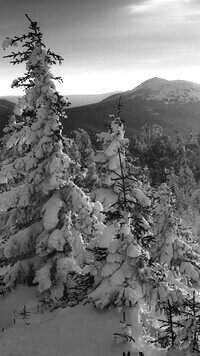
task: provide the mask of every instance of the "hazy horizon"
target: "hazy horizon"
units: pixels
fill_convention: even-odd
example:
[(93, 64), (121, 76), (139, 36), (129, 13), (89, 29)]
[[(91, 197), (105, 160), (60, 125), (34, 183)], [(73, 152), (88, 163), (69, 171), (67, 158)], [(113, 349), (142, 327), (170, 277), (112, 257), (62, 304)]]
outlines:
[[(161, 79), (168, 81), (179, 81), (190, 82), (194, 84), (200, 85), (200, 83), (198, 83), (195, 81), (190, 81), (183, 79), (169, 79), (157, 77), (151, 77), (153, 78), (148, 78), (145, 80), (141, 82), (139, 82), (139, 84), (131, 88), (128, 88), (124, 90), (114, 90), (109, 92), (91, 93), (65, 93), (64, 91), (63, 95), (68, 96), (95, 96), (93, 97), (100, 96), (106, 96), (104, 97), (114, 94), (116, 94), (132, 90), (136, 89), (139, 86), (145, 82), (152, 79), (157, 78), (163, 80)], [(9, 94), (0, 95), (1, 98), (6, 97), (15, 97), (20, 96), (25, 94), (22, 92), (18, 94), (13, 93)]]

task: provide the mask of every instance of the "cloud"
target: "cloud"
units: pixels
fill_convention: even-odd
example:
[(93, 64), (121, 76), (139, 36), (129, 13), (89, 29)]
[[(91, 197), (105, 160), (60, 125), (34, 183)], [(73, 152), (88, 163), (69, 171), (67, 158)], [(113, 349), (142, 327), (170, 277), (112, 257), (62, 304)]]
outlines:
[(200, 7), (200, 3), (199, 0), (184, 0), (190, 5), (195, 5), (199, 7)]
[(161, 0), (163, 1), (157, 0), (147, 0), (143, 2), (135, 2), (131, 5), (126, 7), (126, 11), (132, 16), (136, 22), (140, 22), (142, 19), (148, 22), (153, 21), (157, 23), (163, 23), (167, 24), (174, 23), (182, 23), (187, 21), (192, 22), (192, 20), (196, 21), (196, 19), (200, 14), (200, 0)]

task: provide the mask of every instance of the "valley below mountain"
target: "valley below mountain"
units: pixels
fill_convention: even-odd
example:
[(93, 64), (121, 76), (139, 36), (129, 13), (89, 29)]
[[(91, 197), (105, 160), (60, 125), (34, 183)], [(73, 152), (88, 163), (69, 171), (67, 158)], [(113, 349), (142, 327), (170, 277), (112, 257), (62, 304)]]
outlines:
[[(110, 95), (106, 94), (98, 96), (69, 96), (69, 101), (74, 105), (80, 105), (82, 106), (70, 107), (67, 111), (68, 119), (62, 120), (63, 128), (63, 133), (69, 136), (73, 130), (80, 128), (85, 129), (90, 135), (94, 135), (99, 132), (105, 129), (106, 124), (110, 124), (109, 115), (117, 115), (119, 99), (121, 96), (121, 107), (120, 116), (124, 123), (126, 134), (129, 138), (138, 133), (140, 129), (145, 123), (154, 124), (160, 124), (167, 133), (172, 133), (175, 131), (179, 131), (185, 134), (191, 129), (195, 132), (200, 132), (200, 85), (194, 83), (181, 80), (170, 81), (159, 78), (153, 78), (144, 82), (132, 90), (127, 91)], [(2, 136), (2, 130), (6, 123), (8, 115), (12, 113), (14, 106), (14, 98), (9, 99), (4, 98), (0, 99), (0, 133)], [(73, 104), (73, 97), (75, 101)]]
[(142, 126), (146, 123), (153, 124), (160, 124), (166, 132), (171, 133), (174, 131), (181, 131), (184, 135), (191, 129), (196, 132), (200, 131), (200, 85), (194, 83), (183, 81), (169, 81), (158, 78), (151, 78), (132, 90), (111, 96), (98, 103), (82, 107), (72, 108), (68, 109), (68, 118), (63, 122), (64, 132), (70, 132), (81, 127), (91, 134), (94, 134), (105, 129), (105, 124), (109, 122), (109, 115), (116, 115), (120, 96), (122, 105), (120, 115), (121, 119), (124, 120), (124, 124), (127, 136), (130, 138), (139, 131)]

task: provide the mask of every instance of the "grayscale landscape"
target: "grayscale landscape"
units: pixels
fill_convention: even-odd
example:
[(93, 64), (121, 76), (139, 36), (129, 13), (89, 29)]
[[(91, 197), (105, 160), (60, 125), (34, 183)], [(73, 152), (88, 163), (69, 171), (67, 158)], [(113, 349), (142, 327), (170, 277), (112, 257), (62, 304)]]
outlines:
[(196, 0), (56, 0), (10, 0), (1, 4), (0, 23), (1, 48), (0, 87), (0, 356), (196, 356), (200, 354), (200, 49), (199, 44), (200, 22), (200, 3)]

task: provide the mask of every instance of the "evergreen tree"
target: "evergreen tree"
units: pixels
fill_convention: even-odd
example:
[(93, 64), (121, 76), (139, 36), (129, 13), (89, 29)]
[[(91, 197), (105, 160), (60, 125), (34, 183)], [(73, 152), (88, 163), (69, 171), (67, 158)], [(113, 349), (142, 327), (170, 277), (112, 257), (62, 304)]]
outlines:
[(165, 170), (171, 168), (169, 167), (174, 166), (175, 150), (174, 146), (173, 141), (170, 136), (164, 133), (161, 126), (155, 124), (151, 126), (146, 123), (141, 129), (140, 135), (136, 136), (133, 140), (131, 147), (131, 151), (134, 156), (138, 157), (141, 165), (148, 167), (150, 175), (150, 180), (152, 185), (156, 186), (166, 181)]
[(91, 192), (93, 189), (98, 183), (98, 176), (96, 170), (96, 165), (94, 161), (94, 150), (91, 142), (90, 137), (86, 131), (82, 129), (77, 129), (79, 130), (73, 131), (74, 141), (74, 150), (76, 151), (77, 157), (77, 162), (79, 163), (81, 176), (80, 177), (80, 182), (81, 186), (89, 192)]
[(89, 295), (89, 299), (99, 308), (103, 308), (109, 305), (136, 305), (143, 295), (139, 272), (143, 267), (149, 258), (147, 245), (150, 244), (152, 236), (148, 213), (148, 209), (151, 203), (149, 199), (142, 190), (142, 183), (127, 173), (125, 149), (128, 144), (128, 140), (124, 138), (124, 130), (123, 125), (119, 117), (113, 119), (108, 132), (100, 133), (99, 138), (102, 142), (102, 150), (96, 153), (95, 159), (97, 166), (97, 170), (101, 173), (99, 177), (102, 187), (94, 191), (94, 196), (100, 200), (104, 206), (105, 210), (105, 222), (106, 226), (101, 237), (91, 240), (90, 246), (98, 252), (96, 260), (92, 270), (95, 277), (95, 290)]
[(196, 188), (196, 184), (194, 176), (192, 171), (189, 166), (189, 161), (187, 155), (187, 150), (182, 136), (179, 132), (179, 134), (177, 134), (176, 143), (176, 158), (175, 163), (176, 171), (175, 169), (176, 174), (178, 177), (178, 181), (175, 188), (174, 186), (174, 189), (175, 193), (177, 202), (177, 206), (180, 211), (185, 210), (187, 209), (192, 193), (195, 189)]
[(101, 233), (94, 225), (102, 219), (101, 213), (102, 207), (100, 203), (92, 203), (88, 196), (74, 183), (74, 164), (68, 155), (63, 152), (64, 141), (60, 119), (66, 116), (66, 109), (68, 105), (66, 99), (57, 92), (54, 81), (61, 78), (55, 78), (50, 71), (50, 67), (57, 62), (62, 63), (62, 58), (45, 47), (39, 26), (26, 15), (29, 22), (29, 32), (20, 37), (8, 38), (3, 43), (4, 48), (11, 46), (21, 46), (18, 51), (4, 57), (10, 58), (12, 64), (26, 63), (26, 74), (13, 81), (12, 87), (22, 87), (26, 94), (20, 99), (14, 110), (14, 115), (6, 127), (5, 154), (0, 173), (0, 184), (6, 188), (0, 195), (1, 227), (4, 222), (4, 213), (6, 216), (8, 228), (5, 233), (3, 251), (5, 263), (10, 264), (10, 269), (4, 280), (6, 287), (13, 287), (18, 282), (26, 282), (27, 278), (38, 285), (39, 292), (46, 292), (52, 299), (59, 298), (69, 293), (68, 286), (76, 284), (75, 277), (82, 274), (84, 265), (88, 255), (85, 249), (85, 243), (95, 236)]
[[(179, 354), (179, 350), (182, 350), (181, 355), (185, 356), (188, 355), (199, 355), (200, 351), (199, 332), (200, 334), (199, 316), (200, 308), (199, 297), (195, 297), (197, 296), (194, 290), (189, 297), (186, 296), (183, 304), (181, 305), (176, 302), (170, 302), (169, 299), (164, 309), (165, 313), (155, 324), (153, 320), (148, 319), (146, 326), (146, 340), (152, 343), (158, 347), (162, 349), (169, 349), (168, 356), (172, 355)], [(151, 338), (148, 332), (149, 325), (151, 329), (154, 329), (154, 333), (151, 334)]]
[[(199, 289), (200, 277), (200, 268), (199, 249), (198, 245), (194, 243), (191, 233), (183, 223), (181, 219), (176, 217), (175, 202), (175, 198), (167, 185), (163, 184), (154, 192), (152, 201), (153, 215), (153, 232), (155, 240), (151, 245), (150, 253), (152, 266), (143, 270), (144, 282), (143, 286), (146, 293), (146, 297), (147, 309), (141, 306), (141, 322), (146, 333), (147, 337), (147, 341), (154, 342), (159, 346), (166, 348), (172, 347), (174, 349), (184, 348), (188, 346), (190, 348), (196, 337), (192, 325), (197, 324), (190, 312), (193, 289), (191, 288)], [(196, 299), (196, 307), (200, 301)]]

